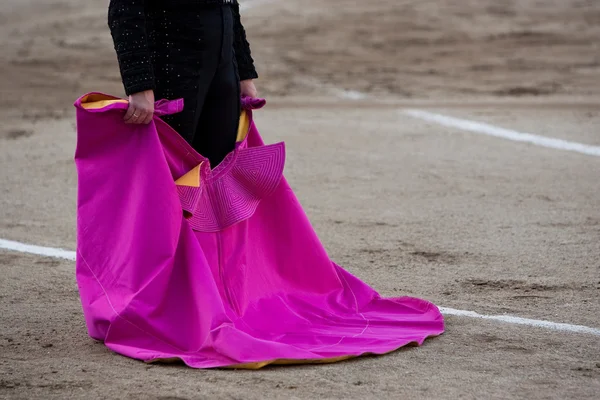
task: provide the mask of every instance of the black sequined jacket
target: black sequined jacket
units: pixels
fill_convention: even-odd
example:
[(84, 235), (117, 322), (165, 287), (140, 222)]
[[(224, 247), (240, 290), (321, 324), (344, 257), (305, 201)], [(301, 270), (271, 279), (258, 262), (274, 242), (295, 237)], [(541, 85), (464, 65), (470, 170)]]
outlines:
[[(126, 95), (157, 88), (153, 68), (152, 24), (159, 22), (161, 14), (173, 9), (182, 10), (178, 15), (185, 19), (186, 12), (193, 13), (203, 7), (221, 4), (230, 5), (235, 19), (234, 26), (234, 47), (240, 80), (253, 79), (258, 77), (251, 54), (245, 31), (240, 19), (239, 6), (237, 0), (110, 0), (108, 16), (108, 22), (116, 51)], [(175, 35), (175, 29), (186, 21), (169, 21)]]

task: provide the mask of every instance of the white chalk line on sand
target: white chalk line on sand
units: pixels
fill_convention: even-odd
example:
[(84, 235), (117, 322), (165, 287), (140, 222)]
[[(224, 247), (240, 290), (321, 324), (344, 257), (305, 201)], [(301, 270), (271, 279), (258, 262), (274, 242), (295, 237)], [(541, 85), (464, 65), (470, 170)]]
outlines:
[(405, 115), (451, 128), (455, 128), (474, 133), (506, 139), (514, 141), (527, 143), (543, 147), (573, 152), (600, 157), (600, 146), (595, 146), (528, 133), (524, 133), (508, 129), (497, 127), (489, 124), (447, 116), (426, 111), (414, 109), (405, 109), (400, 111)]
[[(443, 126), (454, 128), (473, 133), (511, 140), (513, 141), (527, 143), (543, 147), (566, 151), (570, 151), (588, 155), (600, 157), (600, 146), (589, 145), (576, 142), (553, 138), (535, 134), (521, 132), (499, 127), (489, 124), (439, 114), (417, 109), (401, 109), (398, 111), (404, 115), (430, 122)], [(328, 89), (330, 93), (340, 98), (350, 100), (361, 100), (369, 97), (366, 93), (350, 90), (346, 90), (332, 87)]]
[[(586, 326), (523, 318), (509, 315), (490, 315), (480, 314), (475, 312), (444, 307), (440, 307), (440, 311), (445, 315), (473, 318), (495, 321), (518, 325), (523, 325), (565, 332), (590, 334), (600, 336), (600, 329)], [(38, 246), (8, 240), (0, 239), (0, 249), (49, 257), (69, 260), (74, 261), (76, 257), (75, 252), (62, 249)]]
[(531, 319), (507, 315), (487, 315), (481, 314), (471, 311), (452, 309), (453, 308), (440, 307), (440, 311), (445, 315), (484, 319), (518, 325), (524, 325), (567, 332), (590, 334), (600, 336), (600, 329), (581, 325), (576, 325), (564, 323), (559, 323), (548, 321)]
[(43, 256), (48, 257), (70, 260), (75, 262), (76, 256), (75, 252), (57, 248), (44, 247), (33, 245), (26, 244), (14, 241), (0, 239), (0, 249)]

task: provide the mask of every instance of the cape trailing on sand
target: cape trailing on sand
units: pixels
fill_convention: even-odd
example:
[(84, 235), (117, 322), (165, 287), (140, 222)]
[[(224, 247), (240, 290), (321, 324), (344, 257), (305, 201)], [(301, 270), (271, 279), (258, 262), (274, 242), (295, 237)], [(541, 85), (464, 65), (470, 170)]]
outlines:
[(262, 107), (264, 100), (244, 99), (236, 148), (215, 169), (158, 116), (181, 111), (182, 100), (156, 102), (156, 116), (150, 125), (128, 125), (123, 122), (127, 101), (94, 92), (77, 100), (77, 124), (78, 216), (77, 279), (89, 334), (117, 353), (145, 361), (180, 360), (195, 368), (225, 367), (256, 368), (273, 363), (331, 362), (363, 354), (382, 354), (444, 332), (443, 318), (434, 304), (415, 298), (382, 298), (374, 290), (330, 260), (282, 173), (285, 159), (284, 143), (264, 145), (252, 119), (252, 109)]

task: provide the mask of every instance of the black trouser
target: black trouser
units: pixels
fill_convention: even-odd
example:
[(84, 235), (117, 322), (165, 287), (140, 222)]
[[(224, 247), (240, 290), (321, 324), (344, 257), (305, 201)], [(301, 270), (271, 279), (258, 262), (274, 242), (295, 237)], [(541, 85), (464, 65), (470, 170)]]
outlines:
[[(202, 155), (208, 158), (213, 169), (234, 148), (240, 112), (240, 93), (239, 80), (233, 47), (233, 16), (230, 6), (212, 6), (203, 8), (184, 18), (185, 23), (179, 28), (179, 34), (158, 38), (155, 45), (154, 68), (157, 82), (156, 97), (169, 99), (184, 98), (184, 112), (165, 117), (165, 121), (177, 131)], [(181, 16), (171, 20), (167, 12), (164, 22), (181, 20)], [(155, 22), (159, 37), (161, 17)], [(174, 10), (170, 12), (185, 12), (185, 10)]]

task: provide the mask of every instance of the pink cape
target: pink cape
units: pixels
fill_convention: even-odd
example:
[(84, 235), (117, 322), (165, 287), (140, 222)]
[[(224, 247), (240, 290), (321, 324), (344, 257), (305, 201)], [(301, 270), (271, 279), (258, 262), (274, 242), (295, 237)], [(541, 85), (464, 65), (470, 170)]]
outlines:
[[(252, 119), (252, 108), (260, 108), (265, 102), (257, 99), (245, 99), (236, 149), (215, 169), (157, 116), (149, 125), (128, 125), (123, 122), (127, 101), (93, 92), (77, 100), (77, 147), (75, 157), (78, 172), (77, 245), (77, 280), (89, 335), (119, 354), (149, 362), (179, 360), (194, 368), (228, 367), (257, 368), (274, 363), (330, 362), (366, 354), (384, 354), (411, 343), (422, 344), (426, 338), (442, 334), (445, 322), (436, 306), (426, 301), (411, 297), (382, 298), (377, 292), (330, 260), (295, 196), (282, 174), (285, 156), (284, 143), (264, 145)], [(156, 102), (156, 116), (179, 112), (183, 105), (181, 100)]]

